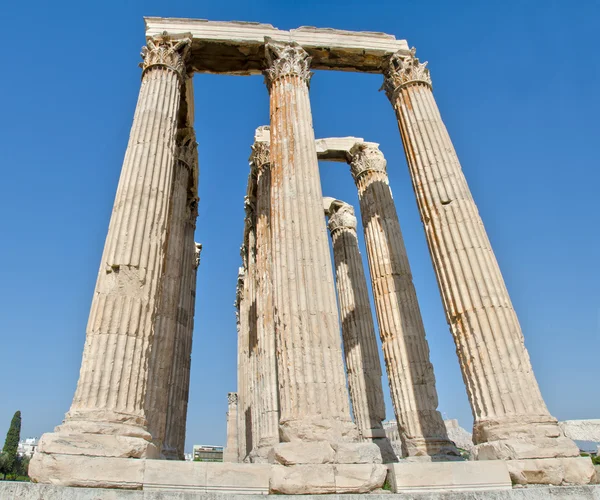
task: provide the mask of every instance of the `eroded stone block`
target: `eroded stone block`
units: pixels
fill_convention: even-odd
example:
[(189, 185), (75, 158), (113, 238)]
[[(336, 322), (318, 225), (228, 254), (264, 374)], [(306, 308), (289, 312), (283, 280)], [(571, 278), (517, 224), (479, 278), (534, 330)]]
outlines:
[(569, 458), (529, 459), (521, 460), (510, 460), (506, 461), (512, 482), (520, 485), (535, 484), (561, 486), (562, 485), (583, 485), (593, 483), (596, 477), (596, 471), (589, 457), (572, 457)]
[(330, 443), (323, 441), (317, 442), (298, 442), (280, 443), (274, 447), (274, 454), (276, 462), (283, 465), (308, 464), (322, 464), (335, 463), (336, 454)]

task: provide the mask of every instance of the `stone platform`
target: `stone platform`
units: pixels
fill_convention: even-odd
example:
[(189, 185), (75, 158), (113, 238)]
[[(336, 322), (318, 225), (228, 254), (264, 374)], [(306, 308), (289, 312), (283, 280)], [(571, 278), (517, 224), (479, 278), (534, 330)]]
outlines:
[[(237, 494), (205, 493), (178, 491), (140, 491), (87, 488), (78, 488), (5, 481), (0, 481), (0, 500), (222, 500), (226, 499), (237, 500), (250, 500), (260, 498), (257, 494)], [(600, 500), (600, 485), (593, 486), (563, 487), (532, 487), (498, 491), (464, 491), (425, 493), (390, 494), (386, 492), (369, 494), (368, 496), (351, 494), (339, 495), (303, 495), (303, 500), (407, 500), (570, 500)], [(277, 499), (286, 500), (297, 499), (297, 496), (277, 495)]]

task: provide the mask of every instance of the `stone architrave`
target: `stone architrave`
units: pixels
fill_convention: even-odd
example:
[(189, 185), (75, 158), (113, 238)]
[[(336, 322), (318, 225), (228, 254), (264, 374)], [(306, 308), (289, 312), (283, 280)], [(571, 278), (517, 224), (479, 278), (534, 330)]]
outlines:
[(231, 462), (236, 463), (239, 461), (238, 428), (238, 395), (234, 392), (230, 392), (228, 395), (227, 429), (227, 441), (223, 456), (223, 462)]
[(449, 439), (441, 416), (437, 408), (438, 402), (434, 372), (429, 357), (429, 348), (398, 218), (387, 176), (385, 158), (375, 143), (362, 142), (354, 145), (350, 152), (350, 168), (358, 190), (366, 246), (381, 340), (392, 399), (400, 433), (404, 456), (459, 456), (458, 450)]
[[(63, 424), (52, 433), (43, 436), (30, 467), (31, 478), (43, 475), (43, 461), (52, 460), (47, 454), (82, 455), (124, 457), (158, 457), (158, 451), (148, 430), (147, 411), (145, 406), (155, 330), (154, 320), (158, 306), (167, 250), (171, 201), (175, 176), (175, 146), (178, 114), (185, 74), (185, 61), (190, 43), (189, 37), (164, 36), (149, 40), (143, 51), (143, 73), (141, 87), (107, 236), (91, 308), (79, 380), (73, 402)], [(70, 470), (64, 469), (52, 481), (69, 485)]]
[[(266, 39), (267, 68), (265, 74), (270, 96), (271, 136), (271, 225), (273, 288), (280, 402), (280, 443), (274, 447), (274, 460), (283, 465), (273, 466), (269, 490), (280, 493), (299, 492), (307, 493), (328, 491), (311, 486), (317, 476), (333, 482), (336, 474), (343, 474), (344, 466), (322, 465), (315, 472), (315, 464), (359, 464), (368, 477), (359, 479), (345, 490), (349, 492), (368, 491), (381, 487), (385, 478), (385, 466), (381, 465), (381, 454), (376, 444), (360, 442), (355, 424), (351, 420), (341, 348), (340, 329), (326, 229), (323, 223), (322, 195), (309, 100), (310, 58), (298, 44), (279, 43)], [(302, 483), (298, 489), (290, 488), (290, 474)]]
[(250, 159), (251, 171), (250, 180), (255, 184), (249, 189), (255, 200), (255, 212), (254, 216), (256, 245), (254, 282), (256, 289), (255, 297), (256, 343), (252, 354), (255, 360), (255, 395), (253, 399), (255, 409), (253, 413), (255, 428), (253, 440), (254, 447), (249, 456), (250, 460), (255, 463), (266, 462), (273, 446), (279, 442), (279, 408), (275, 338), (275, 327), (273, 313), (273, 301), (271, 277), (271, 245), (270, 208), (271, 182), (269, 148), (270, 135), (268, 125), (257, 129)]
[(368, 286), (363, 267), (356, 230), (357, 222), (352, 206), (344, 202), (330, 198), (324, 198), (324, 210), (329, 219), (328, 226), (332, 240), (338, 299), (342, 326), (342, 334), (349, 390), (355, 423), (363, 440), (373, 442), (379, 446), (385, 463), (398, 461), (383, 428), (382, 423), (385, 418), (385, 408), (382, 384), (382, 374), (374, 324), (368, 293)]
[(447, 318), (455, 343), (475, 422), (473, 434), (477, 459), (517, 459), (575, 457), (580, 453), (574, 442), (564, 436), (556, 420), (548, 411), (535, 378), (518, 320), (483, 224), (463, 173), (457, 156), (434, 99), (429, 71), (416, 57), (413, 49), (410, 54), (397, 54), (390, 57), (385, 70), (384, 88), (395, 110), (417, 201)]

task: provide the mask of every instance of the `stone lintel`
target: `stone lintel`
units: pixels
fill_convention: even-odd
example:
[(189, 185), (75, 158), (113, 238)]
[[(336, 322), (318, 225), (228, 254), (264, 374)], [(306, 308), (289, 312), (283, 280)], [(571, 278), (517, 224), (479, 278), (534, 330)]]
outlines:
[(172, 35), (191, 33), (193, 40), (190, 58), (190, 65), (196, 73), (225, 73), (241, 75), (261, 74), (264, 68), (264, 52), (265, 36), (279, 42), (296, 42), (305, 49), (312, 58), (311, 69), (351, 71), (373, 73), (381, 73), (384, 60), (390, 55), (399, 52), (410, 53), (406, 40), (397, 40), (393, 35), (373, 32), (357, 32), (326, 28), (302, 27), (288, 31), (278, 29), (269, 24), (233, 21), (229, 22), (176, 18), (144, 17), (147, 38), (166, 33)]
[(333, 138), (329, 138), (319, 139), (315, 141), (317, 153), (319, 161), (327, 161), (348, 162), (350, 158), (350, 151), (356, 143), (364, 142), (364, 138), (350, 137), (337, 137)]

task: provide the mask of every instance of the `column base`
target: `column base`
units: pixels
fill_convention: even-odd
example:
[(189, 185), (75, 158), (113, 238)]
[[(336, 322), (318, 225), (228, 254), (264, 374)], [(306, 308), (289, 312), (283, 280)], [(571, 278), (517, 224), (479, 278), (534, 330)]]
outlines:
[(295, 441), (310, 442), (318, 441), (339, 442), (355, 442), (360, 440), (358, 431), (355, 425), (352, 421), (333, 419), (312, 418), (311, 417), (299, 419), (281, 419), (279, 425), (280, 438), (282, 442), (291, 442)]
[[(70, 480), (75, 466), (84, 458), (145, 458), (154, 459), (159, 458), (159, 450), (152, 442), (150, 433), (143, 427), (138, 425), (139, 417), (111, 412), (95, 412), (90, 412), (90, 416), (104, 415), (107, 421), (77, 420), (71, 418), (81, 417), (83, 413), (69, 413), (64, 423), (55, 428), (54, 432), (43, 434), (30, 464), (29, 475), (34, 481), (48, 482), (48, 474), (52, 474), (52, 483), (72, 486), (78, 486)], [(128, 488), (130, 486), (115, 486)]]
[(262, 439), (252, 450), (248, 455), (248, 461), (251, 463), (259, 463), (263, 464), (270, 463), (275, 463), (274, 454), (274, 447), (279, 443), (279, 439)]
[(531, 417), (527, 416), (480, 421), (475, 424), (473, 434), (473, 440), (476, 445), (472, 454), (476, 460), (492, 460), (497, 459), (512, 460), (541, 459), (579, 457), (579, 448), (572, 440), (564, 436), (563, 432), (558, 425), (557, 420), (549, 416)]
[(557, 486), (580, 485), (594, 484), (596, 477), (596, 471), (590, 457), (572, 457), (570, 458), (530, 459), (520, 460), (506, 460), (506, 464), (513, 484), (520, 485), (550, 485)]
[(280, 443), (275, 446), (273, 450), (273, 463), (289, 466), (291, 465), (310, 464), (382, 464), (382, 456), (379, 448), (376, 444), (368, 442), (342, 443), (331, 443), (326, 441), (310, 442), (297, 442)]
[(64, 486), (100, 488), (142, 489), (145, 464), (146, 460), (117, 458), (108, 456), (104, 457), (54, 453), (49, 454), (36, 451), (29, 465), (29, 475), (33, 482)]
[(291, 466), (273, 465), (271, 471), (269, 493), (274, 494), (329, 494), (368, 493), (381, 488), (384, 484), (387, 474), (387, 466), (379, 464), (316, 464), (312, 465), (295, 465)]
[(376, 445), (379, 449), (381, 454), (382, 460), (384, 464), (394, 463), (398, 462), (398, 457), (395, 452), (390, 441), (387, 437), (382, 438), (372, 438), (372, 443)]

